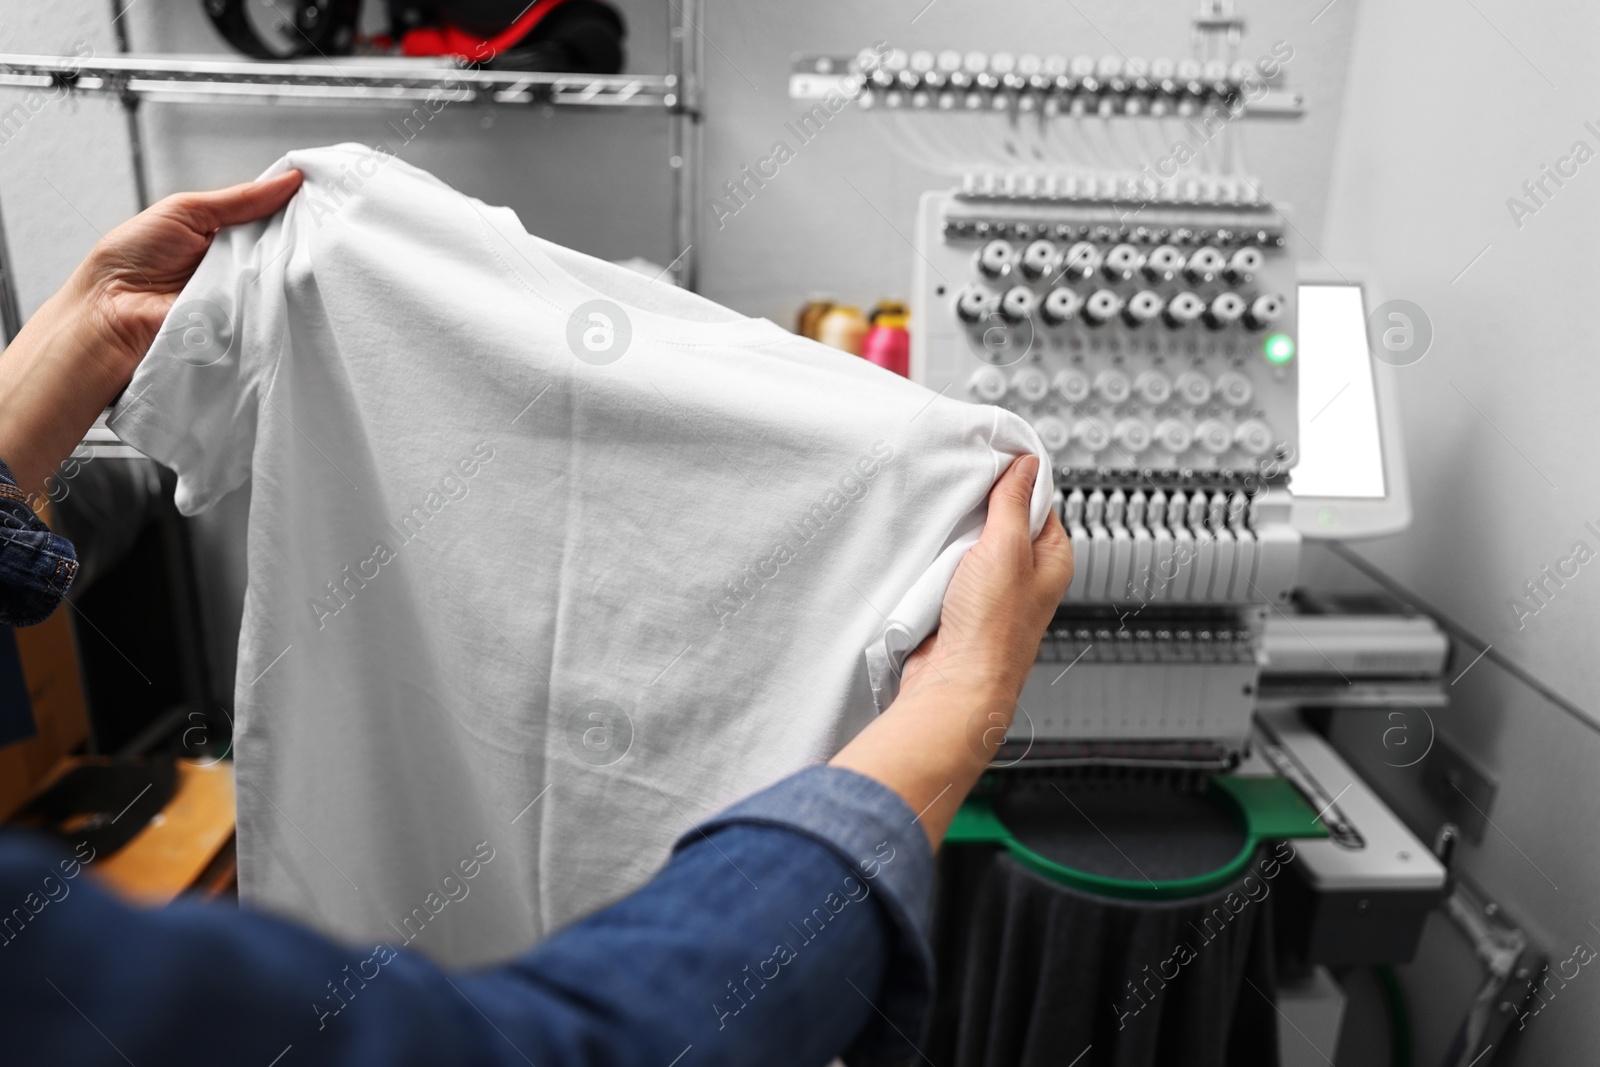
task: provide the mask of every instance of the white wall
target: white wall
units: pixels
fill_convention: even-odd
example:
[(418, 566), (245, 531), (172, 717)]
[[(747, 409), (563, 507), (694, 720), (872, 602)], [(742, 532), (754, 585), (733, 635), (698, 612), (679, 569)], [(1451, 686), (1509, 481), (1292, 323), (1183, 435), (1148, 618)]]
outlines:
[[(1329, 258), (1370, 263), (1390, 294), (1424, 307), (1437, 331), (1433, 350), (1401, 375), (1416, 520), (1405, 535), (1358, 547), (1362, 556), (1472, 637), (1458, 653), (1458, 672), (1488, 643), (1491, 653), (1451, 688), (1452, 708), (1439, 718), (1439, 732), (1498, 779), (1500, 788), (1484, 845), (1465, 847), (1460, 865), (1560, 960), (1581, 940), (1600, 947), (1600, 869), (1596, 775), (1600, 767), (1600, 562), (1581, 567), (1536, 615), (1520, 619), (1506, 604), (1543, 567), (1569, 555), (1578, 538), (1600, 553), (1600, 537), (1582, 525), (1600, 519), (1600, 421), (1595, 418), (1600, 375), (1591, 311), (1600, 274), (1594, 250), (1600, 231), (1600, 162), (1589, 162), (1518, 228), (1505, 202), (1580, 139), (1600, 153), (1600, 137), (1582, 124), (1600, 118), (1599, 8), (1575, 1), (1417, 0), (1361, 7), (1323, 247)], [(1525, 1028), (1511, 1063), (1593, 1062), (1600, 1039), (1600, 976), (1586, 970)], [(1419, 1012), (1419, 1039), (1437, 1055), (1437, 1026), (1450, 1000), (1442, 980), (1449, 948), (1431, 943), (1406, 983)], [(1426, 824), (1435, 814), (1416, 793), (1406, 812)]]
[(1536, 616), (1519, 621), (1506, 602), (1583, 538), (1600, 551), (1600, 539), (1582, 524), (1600, 521), (1600, 474), (1594, 462), (1594, 418), (1600, 371), (1589, 309), (1600, 272), (1593, 241), (1600, 232), (1600, 162), (1587, 165), (1518, 229), (1505, 202), (1581, 138), (1600, 154), (1600, 137), (1582, 127), (1587, 119), (1600, 126), (1600, 74), (1592, 41), (1600, 25), (1600, 9), (1581, 3), (1542, 2), (1534, 19), (1526, 6), (1496, 1), (1478, 5), (1511, 39), (1451, 0), (1364, 7), (1323, 250), (1334, 259), (1366, 260), (1376, 267), (1391, 295), (1414, 301), (1426, 310), (1438, 331), (1432, 352), (1402, 375), (1417, 517), (1410, 534), (1373, 547), (1370, 558), (1408, 580), (1509, 658), (1594, 715), (1600, 712), (1600, 658), (1589, 654), (1600, 609), (1600, 566), (1584, 569)]

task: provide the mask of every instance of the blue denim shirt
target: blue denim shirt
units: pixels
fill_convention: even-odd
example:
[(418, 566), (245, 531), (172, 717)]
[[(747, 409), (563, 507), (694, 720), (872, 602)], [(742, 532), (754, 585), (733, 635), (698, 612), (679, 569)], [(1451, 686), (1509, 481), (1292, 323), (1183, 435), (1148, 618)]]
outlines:
[[(813, 766), (745, 800), (683, 835), (666, 865), (646, 887), (497, 967), (453, 973), (387, 943), (342, 945), (267, 915), (184, 901), (156, 911), (130, 908), (93, 884), (94, 853), (85, 843), (70, 854), (20, 831), (0, 831), (0, 1000), (7, 1020), (0, 1041), (6, 1063), (199, 1065), (221, 1062), (276, 1067), (310, 1064), (459, 1065), (582, 1065), (819, 1067), (838, 1054), (858, 1064), (904, 1064), (917, 1057), (931, 994), (932, 960), (925, 933), (933, 873), (931, 849), (915, 815), (899, 796), (871, 779), (839, 768)], [(0, 550), (0, 621), (22, 624), (47, 617), (75, 571), (71, 547), (36, 520), (1, 463), (0, 508), (8, 539)]]
[(35, 514), (6, 464), (0, 460), (0, 625), (25, 626), (42, 622), (56, 609), (76, 574), (78, 565), (71, 543), (51, 531)]

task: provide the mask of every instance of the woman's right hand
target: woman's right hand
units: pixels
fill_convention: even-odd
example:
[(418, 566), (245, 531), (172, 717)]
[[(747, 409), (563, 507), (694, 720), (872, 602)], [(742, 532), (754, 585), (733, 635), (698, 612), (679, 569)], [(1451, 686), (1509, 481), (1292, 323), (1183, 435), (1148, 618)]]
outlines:
[(1045, 630), (1074, 573), (1070, 542), (1057, 516), (1052, 513), (1037, 539), (1029, 534), (1029, 507), (1039, 460), (1032, 455), (1016, 460), (990, 491), (988, 517), (979, 541), (962, 560), (945, 594), (939, 628), (908, 658), (898, 699), (833, 757), (832, 764), (871, 777), (898, 793), (919, 819), (931, 843), (937, 846), (966, 796), (992, 758), (1010, 723)]
[(947, 684), (976, 691), (991, 691), (1000, 699), (1016, 700), (1034, 661), (1042, 635), (1074, 574), (1071, 543), (1053, 509), (1037, 539), (1029, 536), (1029, 507), (1039, 467), (1039, 457), (1030, 454), (1016, 459), (991, 489), (987, 520), (979, 542), (963, 558), (945, 594), (939, 627), (906, 661), (901, 690), (928, 684)]

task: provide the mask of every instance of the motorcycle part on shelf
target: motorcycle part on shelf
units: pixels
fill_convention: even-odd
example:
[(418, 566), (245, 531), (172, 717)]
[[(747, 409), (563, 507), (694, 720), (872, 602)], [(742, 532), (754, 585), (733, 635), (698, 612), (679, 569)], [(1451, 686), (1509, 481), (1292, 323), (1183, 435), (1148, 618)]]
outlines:
[(261, 59), (287, 59), (301, 56), (348, 54), (354, 45), (362, 0), (294, 0), (287, 10), (268, 0), (203, 0), (206, 13), (227, 42), (248, 56)]
[(272, 0), (204, 0), (205, 11), (224, 38), (242, 53), (262, 60), (349, 54), (359, 45), (415, 57), (454, 56), (468, 63), (492, 68), (567, 73), (614, 74), (622, 71), (626, 22), (614, 7), (599, 0), (445, 0), (388, 0), (387, 9), (390, 30), (387, 36), (364, 38), (359, 33), (362, 0), (299, 0), (289, 9)]
[(574, 73), (613, 74), (620, 72), (624, 61), (625, 21), (615, 8), (598, 0), (540, 0), (530, 5), (521, 0), (454, 0), (435, 4), (391, 3), (391, 23), (396, 27), (415, 26), (400, 35), (400, 50), (408, 56), (452, 55), (490, 68)]

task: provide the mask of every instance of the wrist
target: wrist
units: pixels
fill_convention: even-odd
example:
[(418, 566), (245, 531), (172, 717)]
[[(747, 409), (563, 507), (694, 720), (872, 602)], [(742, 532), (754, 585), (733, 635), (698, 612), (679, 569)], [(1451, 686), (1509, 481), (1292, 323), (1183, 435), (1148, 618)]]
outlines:
[(77, 271), (64, 287), (39, 307), (0, 357), (0, 451), (24, 493), (37, 492), (129, 379), (136, 363), (125, 356), (126, 347), (111, 328), (103, 304)]
[(918, 734), (926, 738), (943, 737), (948, 742), (937, 747), (946, 755), (963, 763), (971, 756), (985, 765), (1014, 722), (1018, 707), (1017, 692), (1011, 688), (995, 684), (942, 683), (935, 675), (904, 689), (881, 717), (911, 724)]
[(946, 647), (916, 666), (914, 681), (910, 680), (912, 672), (907, 673), (911, 688), (938, 687), (971, 699), (990, 701), (1008, 700), (1014, 703), (1019, 696), (1027, 677), (1029, 664), (1020, 666), (1009, 659), (986, 655), (973, 650), (953, 650)]
[(106, 406), (129, 381), (149, 346), (150, 340), (131, 336), (127, 330), (118, 326), (121, 320), (116, 311), (115, 282), (105, 270), (94, 265), (98, 250), (75, 270), (67, 283), (40, 310), (55, 304), (51, 311), (60, 321), (63, 332), (64, 350), (79, 354), (81, 372), (89, 385), (104, 397), (101, 407)]
[(900, 698), (938, 693), (942, 701), (959, 703), (965, 707), (987, 706), (1003, 704), (1010, 706), (1017, 702), (1021, 687), (1000, 676), (976, 677), (964, 672), (941, 673), (935, 665), (929, 664), (915, 679), (901, 683)]

